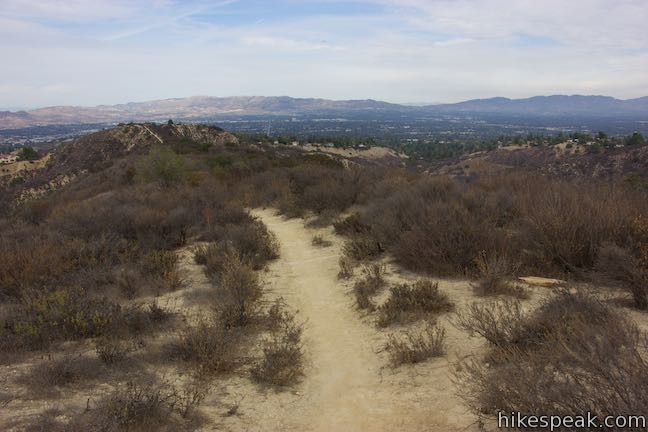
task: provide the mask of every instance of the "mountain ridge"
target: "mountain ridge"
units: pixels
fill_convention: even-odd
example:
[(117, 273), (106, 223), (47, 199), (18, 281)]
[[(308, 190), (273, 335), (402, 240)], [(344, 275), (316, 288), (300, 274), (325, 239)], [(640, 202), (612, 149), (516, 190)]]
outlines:
[(648, 96), (624, 100), (602, 95), (550, 95), (516, 99), (501, 97), (468, 100), (456, 103), (419, 106), (409, 106), (370, 99), (348, 100), (333, 100), (318, 98), (295, 98), (287, 96), (235, 96), (229, 97), (195, 96), (89, 107), (79, 106), (51, 106), (25, 111), (0, 111), (0, 129), (5, 129), (68, 124), (105, 123), (152, 121), (164, 121), (170, 118), (189, 121), (215, 117), (231, 116), (278, 115), (296, 116), (301, 115), (333, 115), (382, 113), (387, 114), (438, 114), (471, 113), (539, 116), (543, 117), (568, 115), (591, 117), (648, 116)]

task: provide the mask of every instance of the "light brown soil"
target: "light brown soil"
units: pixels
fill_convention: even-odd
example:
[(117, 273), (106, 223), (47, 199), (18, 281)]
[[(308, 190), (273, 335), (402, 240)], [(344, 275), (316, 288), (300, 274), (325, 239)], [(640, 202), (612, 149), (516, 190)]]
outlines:
[(41, 159), (34, 161), (21, 161), (13, 163), (0, 165), (0, 184), (8, 184), (13, 179), (17, 177), (22, 173), (41, 169), (45, 167), (50, 158), (50, 154), (48, 154)]
[[(388, 360), (383, 348), (386, 334), (377, 330), (370, 318), (362, 316), (355, 308), (348, 287), (337, 279), (341, 241), (328, 230), (305, 229), (303, 221), (296, 219), (287, 220), (270, 210), (254, 212), (278, 238), (281, 244), (281, 258), (271, 265), (267, 279), (273, 296), (283, 297), (288, 304), (298, 310), (297, 318), (305, 323), (304, 336), (307, 365), (303, 382), (289, 391), (260, 393), (259, 388), (248, 382), (237, 380), (227, 388), (232, 403), (241, 398), (238, 415), (223, 419), (224, 430), (243, 431), (443, 431), (476, 430), (475, 419), (457, 398), (451, 378), (450, 363), (482, 347), (479, 341), (472, 340), (449, 325), (445, 319), (440, 320), (448, 330), (449, 356), (414, 366), (404, 366), (395, 371), (387, 368)], [(470, 290), (466, 282), (447, 282), (440, 285), (455, 298), (459, 294), (461, 304)], [(334, 245), (326, 248), (311, 246), (311, 238), (316, 233), (323, 233)], [(392, 274), (390, 280), (403, 280), (407, 276)]]
[(301, 147), (305, 152), (321, 152), (341, 156), (352, 158), (361, 157), (359, 158), (371, 159), (394, 158), (408, 159), (408, 156), (397, 152), (391, 149), (383, 147), (373, 147), (364, 149), (346, 148), (331, 148), (323, 146), (317, 146), (310, 144), (308, 144)]
[(526, 283), (530, 285), (545, 287), (559, 286), (565, 284), (565, 281), (557, 279), (540, 277), (536, 276), (528, 276), (524, 277), (518, 277), (519, 280)]
[[(447, 331), (447, 355), (419, 364), (391, 369), (384, 347), (389, 332), (401, 332), (402, 328), (377, 330), (373, 316), (357, 311), (351, 291), (352, 281), (338, 281), (338, 263), (343, 239), (335, 235), (332, 229), (306, 229), (303, 219), (284, 219), (272, 210), (253, 211), (276, 235), (281, 245), (281, 257), (271, 263), (264, 277), (268, 301), (282, 297), (304, 327), (305, 368), (302, 382), (292, 387), (281, 390), (267, 388), (255, 383), (245, 371), (217, 379), (212, 392), (199, 409), (205, 420), (200, 431), (300, 431), (370, 432), (393, 431), (478, 431), (476, 418), (457, 396), (457, 389), (452, 380), (452, 370), (460, 360), (484, 352), (485, 344), (480, 338), (471, 338), (450, 324), (451, 314), (440, 316), (439, 322)], [(69, 413), (82, 412), (89, 396), (94, 401), (111, 389), (109, 385), (97, 382), (77, 389), (65, 389), (61, 397), (52, 400), (32, 399), (15, 381), (37, 358), (1, 369), (5, 376), (0, 381), (0, 392), (19, 398), (4, 406), (0, 405), (0, 430), (21, 430), (22, 421), (37, 415), (44, 407), (61, 406)], [(189, 323), (201, 314), (208, 314), (211, 286), (201, 267), (193, 261), (193, 245), (179, 250), (179, 266), (186, 284), (184, 289), (157, 297), (159, 303), (186, 316)], [(449, 295), (459, 309), (475, 300), (469, 283), (465, 281), (440, 280), (440, 288)], [(183, 382), (186, 377), (176, 365), (154, 364), (142, 371), (176, 382)], [(387, 284), (414, 281), (417, 275), (401, 271), (387, 262)], [(147, 350), (154, 352), (174, 337), (174, 332), (160, 334), (147, 342)], [(330, 247), (313, 246), (310, 241), (316, 233), (333, 242)], [(69, 350), (83, 349), (93, 356), (91, 344), (85, 342)], [(134, 354), (134, 358), (147, 355), (143, 352)], [(385, 292), (377, 298), (385, 298)]]

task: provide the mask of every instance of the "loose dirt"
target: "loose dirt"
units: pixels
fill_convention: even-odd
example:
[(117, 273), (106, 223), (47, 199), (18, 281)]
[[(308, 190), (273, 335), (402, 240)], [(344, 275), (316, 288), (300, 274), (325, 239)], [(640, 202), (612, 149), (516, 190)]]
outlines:
[[(302, 220), (294, 219), (287, 220), (270, 210), (254, 212), (280, 240), (282, 257), (270, 265), (266, 280), (272, 296), (283, 298), (290, 307), (297, 310), (297, 318), (304, 323), (304, 349), (307, 360), (303, 382), (292, 389), (282, 392), (266, 391), (248, 382), (237, 380), (225, 388), (231, 403), (240, 402), (237, 415), (223, 418), (221, 426), (226, 430), (269, 431), (444, 431), (477, 430), (474, 418), (457, 398), (451, 378), (450, 363), (480, 347), (442, 320), (448, 331), (449, 356), (414, 366), (404, 366), (395, 371), (387, 367), (388, 360), (383, 348), (387, 335), (377, 330), (369, 317), (363, 317), (355, 308), (348, 286), (337, 279), (341, 240), (329, 230), (306, 229)], [(325, 249), (311, 245), (312, 235), (323, 234), (334, 243)], [(464, 282), (441, 284), (449, 292), (466, 292), (468, 286)], [(391, 274), (390, 279), (402, 279), (406, 276)]]
[[(401, 332), (401, 328), (377, 330), (373, 316), (357, 311), (351, 291), (352, 281), (341, 281), (336, 278), (343, 239), (335, 235), (332, 228), (314, 229), (305, 227), (303, 219), (284, 219), (272, 210), (259, 210), (252, 212), (274, 232), (280, 242), (281, 254), (262, 275), (266, 285), (267, 302), (281, 297), (303, 325), (305, 363), (303, 381), (292, 387), (278, 390), (255, 384), (245, 370), (217, 379), (213, 391), (200, 407), (204, 420), (199, 431), (253, 432), (257, 431), (344, 432), (478, 431), (476, 419), (458, 397), (451, 371), (460, 360), (482, 353), (485, 346), (480, 338), (471, 338), (451, 325), (452, 314), (441, 315), (439, 322), (447, 331), (447, 354), (420, 364), (390, 368), (388, 354), (383, 350), (389, 332)], [(188, 323), (210, 312), (209, 299), (212, 288), (200, 265), (193, 261), (194, 244), (178, 251), (180, 271), (185, 282), (184, 289), (155, 298), (158, 303), (185, 316)], [(16, 383), (16, 378), (32, 365), (31, 360), (3, 369), (4, 374), (0, 382), (0, 430), (22, 430), (22, 422), (42, 411), (45, 401), (29, 398)], [(46, 406), (70, 408), (71, 412), (82, 412), (89, 395), (94, 402), (109, 390), (108, 386), (91, 384), (77, 389), (65, 389), (65, 399), (48, 400)], [(440, 280), (440, 289), (447, 293), (459, 309), (475, 300), (467, 281)], [(156, 364), (145, 371), (180, 384), (187, 378), (175, 365)], [(388, 285), (416, 280), (418, 276), (401, 270), (387, 262)], [(176, 335), (171, 331), (147, 342), (153, 356)], [(316, 233), (333, 243), (328, 247), (312, 246), (311, 241)], [(94, 354), (91, 344), (84, 343), (74, 349)], [(19, 398), (3, 406), (2, 394)]]

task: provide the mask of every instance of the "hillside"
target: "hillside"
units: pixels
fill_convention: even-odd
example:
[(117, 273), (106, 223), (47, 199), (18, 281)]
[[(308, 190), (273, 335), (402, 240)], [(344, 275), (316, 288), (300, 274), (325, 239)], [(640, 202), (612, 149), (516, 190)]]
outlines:
[(63, 143), (48, 156), (47, 160), (36, 164), (23, 163), (25, 169), (11, 170), (7, 167), (5, 172), (0, 171), (0, 187), (13, 183), (17, 185), (15, 191), (21, 196), (39, 195), (47, 191), (57, 189), (82, 173), (95, 172), (108, 168), (118, 159), (131, 155), (146, 154), (153, 146), (164, 145), (175, 147), (186, 147), (189, 152), (198, 147), (222, 146), (226, 144), (237, 144), (239, 139), (217, 127), (202, 125), (150, 124), (127, 124), (88, 135)]
[(614, 148), (592, 151), (589, 146), (572, 143), (563, 143), (558, 145), (548, 146), (513, 146), (500, 148), (496, 150), (476, 153), (437, 164), (431, 171), (437, 174), (449, 174), (461, 177), (490, 174), (506, 171), (521, 171), (541, 174), (563, 179), (587, 179), (622, 180), (636, 177), (638, 181), (645, 182), (648, 177), (648, 146)]
[[(476, 432), (497, 430), (498, 411), (577, 413), (641, 413), (647, 410), (648, 363), (643, 342), (648, 328), (648, 190), (589, 172), (586, 181), (575, 181), (574, 176), (540, 175), (544, 164), (528, 168), (547, 151), (562, 152), (553, 159), (595, 161), (584, 145), (506, 148), (471, 157), (477, 162), (503, 168), (480, 173), (426, 172), (404, 166), (402, 157), (387, 149), (351, 150), (266, 144), (237, 137), (208, 125), (124, 124), (65, 143), (6, 188), (0, 215), (0, 429), (4, 431), (104, 432), (277, 431)], [(620, 157), (626, 149), (611, 149), (608, 158)], [(627, 158), (643, 157), (644, 146)]]
[(341, 116), (357, 114), (372, 115), (379, 114), (399, 117), (403, 115), (413, 117), (449, 113), (475, 113), (501, 115), (555, 117), (566, 115), (574, 117), (648, 117), (648, 97), (625, 100), (602, 96), (556, 96), (540, 96), (524, 99), (495, 98), (469, 101), (452, 104), (431, 105), (420, 107), (407, 106), (372, 100), (356, 100), (338, 101), (323, 99), (280, 97), (216, 97), (200, 96), (144, 102), (134, 102), (118, 105), (90, 107), (57, 106), (18, 112), (0, 111), (0, 129), (23, 128), (33, 126), (154, 121), (160, 122), (169, 119), (191, 120), (232, 116), (273, 116), (277, 115), (294, 116), (308, 115)]
[[(87, 135), (62, 143), (44, 158), (38, 161), (21, 162), (0, 167), (0, 190), (10, 194), (9, 199), (34, 197), (56, 190), (81, 174), (95, 173), (111, 167), (115, 162), (127, 157), (142, 155), (157, 147), (169, 147), (181, 153), (189, 153), (196, 152), (207, 156), (226, 146), (239, 146), (239, 138), (217, 127), (198, 124), (183, 124), (129, 123)], [(337, 160), (346, 165), (368, 165), (390, 167), (403, 167), (406, 163), (407, 157), (390, 149), (378, 147), (363, 149), (340, 149), (311, 145), (298, 147), (280, 145), (268, 146), (269, 150), (288, 159), (298, 154), (312, 154), (314, 158), (323, 156), (327, 159)], [(244, 148), (257, 147), (256, 143), (247, 143)], [(8, 188), (11, 183), (14, 187)]]

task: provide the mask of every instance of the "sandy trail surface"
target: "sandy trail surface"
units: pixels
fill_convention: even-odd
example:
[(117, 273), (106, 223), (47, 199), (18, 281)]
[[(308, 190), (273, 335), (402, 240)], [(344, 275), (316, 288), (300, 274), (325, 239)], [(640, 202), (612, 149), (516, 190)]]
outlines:
[(474, 420), (455, 396), (447, 359), (437, 359), (415, 367), (405, 367), (395, 372), (388, 368), (386, 355), (382, 350), (386, 336), (355, 309), (347, 287), (337, 279), (341, 241), (329, 229), (327, 238), (333, 241), (332, 247), (322, 248), (311, 245), (312, 236), (323, 231), (304, 228), (303, 220), (283, 218), (271, 210), (258, 210), (253, 213), (260, 218), (277, 237), (281, 245), (281, 257), (271, 265), (266, 279), (272, 296), (282, 297), (291, 308), (297, 310), (297, 319), (304, 323), (304, 351), (307, 358), (303, 382), (291, 390), (278, 393), (271, 391), (247, 388), (251, 384), (233, 383), (227, 390), (232, 395), (245, 395), (241, 407), (241, 415), (227, 419), (222, 425), (227, 430), (353, 431), (436, 431), (471, 430)]
[[(300, 383), (292, 387), (278, 390), (256, 384), (245, 371), (220, 378), (200, 411), (205, 420), (197, 430), (238, 432), (287, 431), (299, 432), (316, 431), (346, 432), (477, 431), (476, 420), (456, 395), (456, 387), (451, 378), (453, 365), (460, 359), (483, 350), (483, 343), (458, 330), (448, 322), (450, 314), (439, 317), (439, 323), (447, 329), (447, 355), (419, 364), (390, 369), (388, 355), (383, 349), (389, 332), (403, 330), (398, 328), (381, 331), (376, 328), (373, 316), (358, 312), (350, 292), (353, 281), (338, 281), (338, 265), (343, 239), (335, 235), (332, 228), (319, 229), (307, 228), (301, 219), (285, 219), (269, 209), (253, 211), (279, 239), (281, 251), (280, 258), (272, 262), (262, 275), (268, 302), (281, 297), (303, 325), (304, 376)], [(90, 394), (95, 401), (111, 390), (110, 385), (92, 386), (66, 391), (65, 399), (44, 401), (23, 396), (25, 391), (15, 380), (33, 365), (31, 361), (4, 368), (0, 383), (0, 430), (23, 430), (22, 422), (49, 407), (65, 406), (75, 412), (83, 412)], [(204, 267), (195, 263), (193, 253), (196, 243), (178, 251), (180, 270), (187, 287), (155, 298), (163, 306), (183, 314), (189, 322), (209, 314), (213, 287), (204, 273)], [(464, 281), (440, 281), (440, 286), (459, 307), (473, 301), (469, 285)], [(173, 366), (156, 365), (145, 371), (135, 370), (138, 375), (144, 372), (181, 382), (187, 377)], [(388, 263), (387, 282), (391, 284), (413, 281), (418, 277)], [(177, 334), (161, 334), (149, 342), (160, 349)], [(330, 247), (318, 247), (310, 244), (315, 233), (333, 242)], [(16, 395), (19, 399), (2, 402), (5, 395)], [(90, 343), (74, 348), (95, 351)], [(252, 355), (260, 355), (260, 345), (252, 348)], [(132, 379), (129, 372), (118, 379)]]

